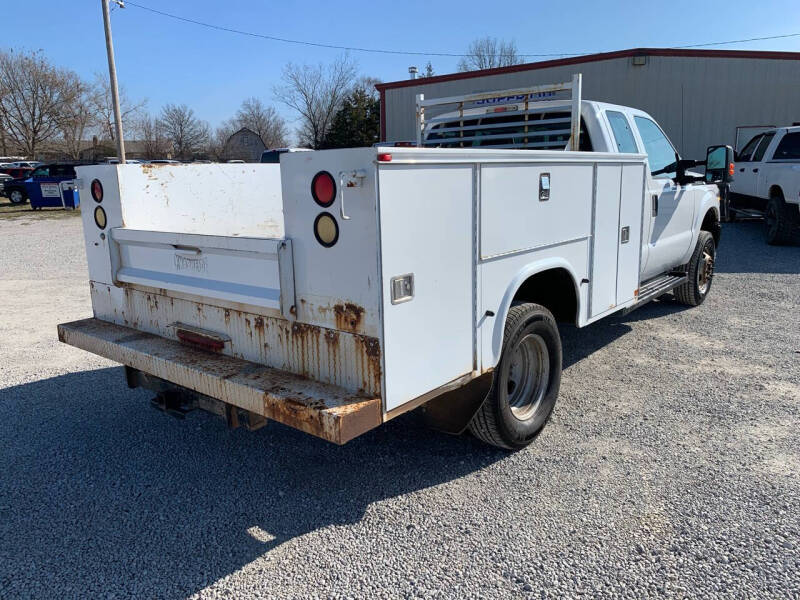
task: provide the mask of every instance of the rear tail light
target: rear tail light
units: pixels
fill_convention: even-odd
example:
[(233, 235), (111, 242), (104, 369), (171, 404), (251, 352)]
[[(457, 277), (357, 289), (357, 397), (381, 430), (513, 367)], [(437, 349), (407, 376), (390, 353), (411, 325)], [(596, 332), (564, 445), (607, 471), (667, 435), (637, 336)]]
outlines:
[(732, 161), (730, 164), (729, 162), (728, 172), (729, 176), (733, 176), (735, 172), (735, 165)]
[(336, 195), (336, 184), (332, 175), (324, 170), (316, 174), (312, 181), (311, 188), (312, 196), (317, 204), (324, 207), (328, 207), (334, 202)]
[(107, 217), (103, 207), (97, 206), (94, 211), (94, 220), (98, 228), (102, 230), (106, 228), (107, 222)]
[(332, 215), (327, 212), (321, 212), (316, 218), (314, 224), (314, 233), (317, 240), (324, 247), (329, 248), (336, 244), (338, 240), (339, 234), (338, 224)]
[(377, 158), (379, 162), (391, 162), (392, 160), (392, 154), (388, 153), (382, 153), (378, 154)]
[(103, 190), (102, 183), (98, 179), (94, 179), (91, 183), (91, 194), (93, 199), (98, 203), (102, 202), (103, 198)]

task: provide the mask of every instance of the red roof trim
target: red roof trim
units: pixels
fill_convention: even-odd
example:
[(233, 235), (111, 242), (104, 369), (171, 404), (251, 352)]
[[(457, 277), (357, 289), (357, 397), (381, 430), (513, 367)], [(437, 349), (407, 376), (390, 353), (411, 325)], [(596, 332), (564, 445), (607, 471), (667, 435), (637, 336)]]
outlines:
[(739, 50), (710, 50), (655, 48), (636, 48), (632, 49), (560, 59), (549, 60), (497, 68), (466, 72), (449, 74), (421, 79), (410, 79), (377, 84), (376, 88), (382, 92), (387, 89), (401, 88), (450, 81), (555, 67), (564, 66), (642, 55), (672, 57), (721, 58), (788, 60), (800, 60), (800, 52), (759, 51)]

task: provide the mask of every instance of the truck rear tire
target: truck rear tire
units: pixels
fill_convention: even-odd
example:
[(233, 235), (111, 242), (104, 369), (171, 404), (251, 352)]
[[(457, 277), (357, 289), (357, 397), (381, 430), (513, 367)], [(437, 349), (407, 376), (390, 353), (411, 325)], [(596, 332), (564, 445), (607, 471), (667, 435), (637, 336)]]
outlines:
[(688, 265), (688, 280), (673, 290), (675, 297), (679, 302), (691, 306), (699, 306), (704, 300), (710, 290), (713, 278), (716, 255), (716, 247), (713, 236), (710, 232), (701, 230), (699, 234), (695, 249)]
[(539, 304), (525, 303), (511, 307), (505, 324), (503, 348), (500, 360), (494, 372), (493, 384), (484, 402), (470, 423), (469, 429), (474, 436), (488, 444), (502, 448), (516, 450), (523, 448), (533, 441), (550, 418), (559, 393), (562, 364), (562, 346), (555, 319), (549, 310)]
[(766, 230), (766, 239), (768, 244), (773, 245), (779, 245), (791, 242), (794, 225), (792, 215), (782, 196), (780, 195), (773, 195), (768, 202), (765, 216)]

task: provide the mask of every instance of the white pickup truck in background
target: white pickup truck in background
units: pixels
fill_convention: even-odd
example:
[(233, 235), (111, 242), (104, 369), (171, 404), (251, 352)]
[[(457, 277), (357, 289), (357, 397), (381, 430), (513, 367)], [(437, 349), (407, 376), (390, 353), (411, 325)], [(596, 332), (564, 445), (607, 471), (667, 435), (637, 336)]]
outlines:
[[(198, 407), (223, 415), (231, 426), (260, 427), (270, 418), (339, 444), (420, 405), (433, 426), (454, 433), (467, 429), (487, 443), (514, 450), (530, 443), (547, 422), (559, 393), (562, 349), (557, 321), (585, 326), (613, 313), (631, 310), (671, 290), (683, 304), (700, 305), (710, 291), (720, 230), (717, 182), (726, 180), (733, 150), (724, 146), (708, 148), (704, 178), (687, 172), (697, 161), (683, 161), (651, 116), (633, 109), (580, 100), (580, 77), (546, 90), (569, 90), (567, 132), (554, 150), (459, 148), (371, 148), (285, 153), (277, 165), (116, 165), (79, 167), (82, 190), (88, 193), (83, 216), (94, 318), (59, 325), (60, 340), (125, 364), (129, 385), (155, 391), (154, 405), (176, 415)], [(497, 93), (525, 97), (506, 117), (542, 120), (541, 88)], [(588, 144), (593, 151), (563, 150)]]
[(766, 223), (766, 237), (769, 244), (785, 244), (800, 236), (800, 126), (778, 128), (761, 132), (753, 137), (736, 156), (736, 170), (734, 179), (730, 185), (729, 209), (732, 216), (764, 216)]

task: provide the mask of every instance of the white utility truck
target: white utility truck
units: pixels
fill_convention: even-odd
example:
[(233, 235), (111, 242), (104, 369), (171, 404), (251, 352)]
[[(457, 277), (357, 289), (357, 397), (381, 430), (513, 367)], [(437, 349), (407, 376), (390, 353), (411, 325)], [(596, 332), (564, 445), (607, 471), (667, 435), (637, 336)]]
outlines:
[(767, 242), (771, 244), (787, 243), (800, 234), (800, 126), (766, 130), (754, 136), (736, 156), (736, 172), (734, 181), (730, 185), (730, 214), (736, 216), (765, 216)]
[[(58, 325), (60, 340), (124, 364), (129, 384), (154, 390), (154, 405), (178, 416), (198, 406), (225, 417), (231, 426), (257, 427), (272, 419), (340, 444), (420, 405), (433, 426), (454, 433), (467, 429), (490, 444), (512, 449), (528, 445), (546, 423), (558, 395), (563, 360), (557, 320), (584, 326), (615, 312), (632, 309), (670, 290), (687, 305), (701, 304), (710, 289), (719, 228), (718, 182), (726, 178), (731, 148), (709, 148), (706, 182), (685, 170), (697, 162), (681, 160), (656, 123), (642, 111), (579, 100), (580, 79), (555, 87), (571, 91), (572, 131), (576, 131), (581, 113), (593, 152), (563, 151), (564, 144), (576, 149), (582, 141), (566, 136), (560, 150), (453, 148), (363, 148), (283, 154), (278, 165), (127, 165), (79, 167), (80, 185), (86, 194), (83, 216), (94, 318)], [(541, 87), (496, 95), (525, 95), (532, 111)]]

